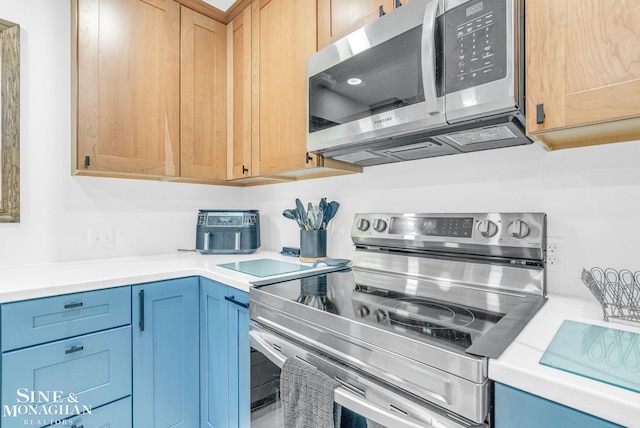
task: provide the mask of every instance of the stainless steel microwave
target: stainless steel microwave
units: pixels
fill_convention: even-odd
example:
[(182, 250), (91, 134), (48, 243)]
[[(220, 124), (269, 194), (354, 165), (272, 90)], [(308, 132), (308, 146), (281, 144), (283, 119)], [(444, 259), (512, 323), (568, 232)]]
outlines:
[(522, 0), (413, 0), (408, 3), (315, 53), (307, 59), (307, 96), (308, 100), (307, 149), (328, 157), (364, 166), (532, 143), (525, 135), (524, 108), (524, 10)]

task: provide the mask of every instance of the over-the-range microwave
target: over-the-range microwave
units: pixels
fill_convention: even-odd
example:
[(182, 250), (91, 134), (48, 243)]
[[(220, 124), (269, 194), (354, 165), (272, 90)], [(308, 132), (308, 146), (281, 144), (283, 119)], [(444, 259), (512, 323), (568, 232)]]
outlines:
[(413, 0), (315, 53), (307, 59), (308, 110), (307, 149), (327, 157), (365, 166), (532, 143), (525, 135), (524, 108), (524, 13), (523, 0)]

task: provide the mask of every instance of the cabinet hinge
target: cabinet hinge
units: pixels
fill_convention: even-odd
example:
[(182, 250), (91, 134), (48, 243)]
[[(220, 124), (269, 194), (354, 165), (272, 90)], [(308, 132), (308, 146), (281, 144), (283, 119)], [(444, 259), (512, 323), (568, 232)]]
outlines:
[(85, 156), (84, 165), (85, 167), (89, 167), (90, 165), (90, 156), (88, 155)]
[(536, 105), (536, 124), (543, 124), (544, 122), (545, 117), (544, 108), (544, 103), (540, 103)]

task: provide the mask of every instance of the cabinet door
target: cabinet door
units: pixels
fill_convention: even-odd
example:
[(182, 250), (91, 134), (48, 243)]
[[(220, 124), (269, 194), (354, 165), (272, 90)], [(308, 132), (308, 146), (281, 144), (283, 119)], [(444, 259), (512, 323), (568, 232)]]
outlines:
[[(640, 2), (633, 0), (615, 0), (603, 2), (596, 0), (538, 0), (526, 2), (526, 67), (527, 103), (526, 107), (527, 129), (531, 135), (553, 146), (565, 147), (635, 139), (640, 137), (640, 102), (640, 46), (637, 42), (640, 38)], [(538, 115), (536, 109), (539, 104), (544, 104), (544, 117)], [(565, 133), (554, 134), (548, 131), (561, 130)], [(594, 124), (604, 124), (597, 128)]]
[(149, 176), (177, 176), (179, 155), (180, 7), (174, 0), (77, 0), (77, 68), (73, 71), (77, 80), (76, 163), (77, 172), (110, 172)]
[(394, 4), (394, 0), (318, 0), (317, 6), (318, 10), (318, 50), (335, 41), (345, 36), (379, 17), (380, 9), (382, 7), (385, 13), (391, 11)]
[(253, 69), (253, 131), (252, 140), (256, 150), (253, 155), (257, 157), (258, 175), (265, 175), (302, 169), (317, 165), (306, 162), (306, 125), (307, 121), (306, 106), (306, 58), (316, 51), (316, 0), (259, 0), (252, 3)]
[(181, 30), (180, 119), (181, 123), (180, 134), (180, 176), (184, 178), (227, 180), (227, 170), (226, 111), (227, 107), (226, 72), (226, 26), (210, 18), (182, 6), (181, 11)]
[(249, 333), (249, 313), (248, 308), (241, 305), (248, 305), (249, 294), (230, 288), (231, 300), (241, 304), (231, 303), (229, 307), (229, 373), (233, 375), (229, 387), (231, 422), (234, 427), (249, 427), (251, 423), (250, 418), (250, 356)]
[(201, 389), (200, 393), (201, 405), (201, 427), (232, 427), (229, 421), (229, 406), (230, 398), (228, 393), (229, 377), (229, 355), (228, 351), (229, 341), (228, 327), (229, 323), (228, 316), (229, 312), (228, 303), (225, 299), (228, 291), (228, 286), (201, 277), (200, 320), (200, 332)]
[(169, 427), (189, 428), (198, 426), (199, 392), (199, 349), (198, 278), (186, 278), (132, 286), (133, 362), (133, 426), (158, 428)]
[(551, 427), (576, 428), (622, 428), (618, 425), (608, 422), (596, 417), (536, 396), (500, 383), (495, 383), (495, 397), (494, 408), (495, 428), (528, 428)]
[(247, 7), (227, 26), (229, 82), (231, 101), (228, 135), (229, 144), (228, 148), (230, 156), (228, 175), (229, 180), (253, 176), (252, 156), (251, 113), (251, 69), (251, 7)]
[(220, 283), (202, 278), (201, 284), (201, 427), (235, 427), (242, 428), (250, 426), (250, 400), (249, 396), (250, 386), (249, 381), (250, 371), (249, 360), (250, 350), (248, 340), (249, 316), (247, 308), (249, 298), (248, 294)]

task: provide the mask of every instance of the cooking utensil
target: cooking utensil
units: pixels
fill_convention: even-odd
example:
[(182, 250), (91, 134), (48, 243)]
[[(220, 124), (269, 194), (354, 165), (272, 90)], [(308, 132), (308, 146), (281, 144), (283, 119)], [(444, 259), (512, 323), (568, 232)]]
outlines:
[(324, 215), (323, 216), (323, 228), (327, 228), (328, 224), (334, 217), (339, 207), (339, 203), (335, 201), (333, 201), (328, 204), (327, 205), (326, 210), (323, 211)]
[(323, 223), (323, 214), (321, 209), (317, 206), (313, 206), (310, 204), (308, 209), (307, 216), (308, 216), (307, 223), (311, 230), (316, 230), (320, 229)]
[[(303, 205), (299, 198), (296, 198), (295, 203), (296, 203), (296, 207), (303, 225), (306, 225), (307, 219), (307, 214)], [(306, 226), (302, 228), (306, 229)]]
[(304, 222), (301, 217), (300, 213), (297, 209), (293, 209), (292, 212), (295, 218), (295, 219), (299, 226), (301, 230), (306, 230), (306, 228)]
[(287, 209), (283, 211), (283, 216), (286, 218), (291, 219), (296, 221), (299, 226), (300, 227), (304, 229), (304, 225), (300, 220), (298, 215), (297, 214), (297, 209)]

